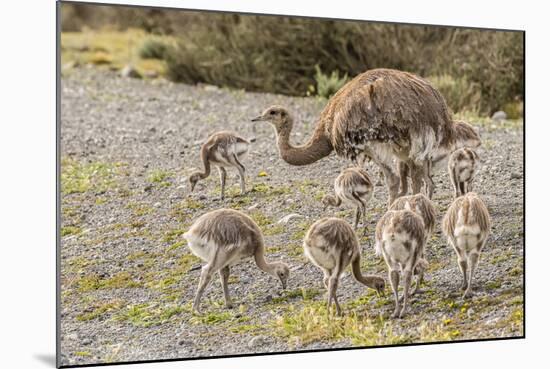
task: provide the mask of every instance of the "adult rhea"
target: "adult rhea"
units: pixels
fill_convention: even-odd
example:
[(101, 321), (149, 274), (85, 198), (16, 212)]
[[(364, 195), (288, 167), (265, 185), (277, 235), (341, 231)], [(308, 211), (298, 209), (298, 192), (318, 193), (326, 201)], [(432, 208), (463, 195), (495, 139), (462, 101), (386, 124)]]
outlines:
[(290, 165), (307, 165), (327, 156), (334, 150), (336, 154), (354, 161), (364, 156), (374, 161), (384, 173), (389, 194), (388, 207), (399, 194), (400, 177), (394, 162), (396, 158), (408, 164), (413, 182), (413, 193), (419, 193), (424, 182), (428, 180), (430, 164), (433, 153), (440, 146), (450, 147), (454, 145), (454, 127), (444, 98), (429, 82), (415, 75), (405, 72), (388, 69), (374, 69), (359, 75), (342, 87), (328, 102), (318, 119), (316, 128), (307, 142), (299, 146), (294, 146), (289, 142), (294, 120), (286, 109), (280, 106), (271, 106), (251, 121), (268, 121), (274, 126), (277, 136), (277, 142), (281, 157)]

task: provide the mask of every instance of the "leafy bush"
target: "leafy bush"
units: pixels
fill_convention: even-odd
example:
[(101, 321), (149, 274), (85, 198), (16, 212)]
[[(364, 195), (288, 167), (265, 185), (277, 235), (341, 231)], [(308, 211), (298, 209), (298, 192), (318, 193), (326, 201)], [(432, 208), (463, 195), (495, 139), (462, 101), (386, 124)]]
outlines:
[(471, 112), (479, 113), (481, 102), (481, 90), (479, 84), (469, 81), (464, 77), (454, 78), (447, 74), (439, 76), (427, 77), (433, 86), (441, 92), (445, 98), (448, 105), (453, 111), (458, 112), (466, 109)]
[(163, 59), (165, 53), (168, 46), (163, 42), (159, 40), (150, 38), (145, 40), (140, 47), (138, 52), (140, 57), (144, 59)]
[[(310, 87), (317, 85), (317, 93), (328, 96), (334, 87), (322, 86), (316, 81), (320, 71), (331, 71), (340, 80), (339, 75), (354, 76), (372, 68), (392, 68), (412, 72), (422, 76), (431, 76), (441, 87), (452, 109), (456, 111), (468, 110), (488, 114), (501, 109), (508, 103), (523, 100), (523, 33), (517, 32), (478, 30), (444, 27), (387, 24), (351, 21), (212, 13), (204, 12), (117, 7), (115, 12), (112, 8), (85, 5), (64, 4), (62, 26), (66, 29), (82, 29), (83, 25), (99, 28), (107, 25), (121, 28), (140, 27), (151, 33), (172, 35), (179, 40), (176, 47), (153, 53), (166, 59), (168, 78), (187, 83), (205, 83), (241, 89), (296, 95), (304, 95), (313, 92)], [(324, 82), (333, 81), (330, 74)]]
[(322, 73), (318, 65), (316, 65), (315, 68), (316, 72), (314, 77), (316, 82), (317, 88), (316, 86), (317, 95), (325, 98), (329, 98), (348, 82), (348, 77), (346, 73), (341, 79), (337, 70), (332, 71), (332, 72), (329, 76)]

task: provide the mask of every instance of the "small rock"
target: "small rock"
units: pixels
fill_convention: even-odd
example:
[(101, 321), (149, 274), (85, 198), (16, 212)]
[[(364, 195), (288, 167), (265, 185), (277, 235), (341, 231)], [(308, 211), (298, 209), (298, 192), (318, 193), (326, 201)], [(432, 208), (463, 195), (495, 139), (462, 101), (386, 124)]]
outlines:
[(287, 215), (280, 219), (277, 223), (278, 224), (286, 224), (293, 219), (300, 218), (301, 218), (304, 216), (296, 213), (292, 213), (292, 214)]
[(522, 179), (522, 175), (518, 173), (513, 172), (512, 174), (511, 172), (510, 178), (513, 179)]
[(92, 342), (92, 340), (88, 338), (85, 338), (82, 342), (83, 345), (90, 345)]
[(497, 122), (500, 122), (507, 119), (507, 114), (503, 111), (497, 111), (492, 115), (491, 119)]
[(121, 71), (121, 75), (122, 77), (131, 78), (142, 78), (141, 74), (132, 66), (130, 65), (126, 65)]
[(156, 202), (153, 206), (158, 208), (159, 207), (162, 205), (161, 202)]
[(264, 302), (268, 303), (272, 301), (273, 300), (273, 296), (270, 294), (269, 294), (265, 296), (264, 301)]
[(150, 192), (152, 190), (153, 186), (153, 185), (150, 184), (148, 185), (144, 188), (144, 192)]
[(200, 264), (196, 264), (194, 265), (188, 270), (193, 271), (194, 271), (202, 269), (202, 265)]
[(254, 336), (248, 343), (248, 347), (250, 348), (254, 348), (265, 344), (266, 342), (266, 337), (264, 336)]
[(157, 78), (158, 76), (158, 72), (154, 70), (148, 70), (144, 71), (144, 77), (149, 78)]
[(147, 130), (151, 133), (155, 133), (157, 131), (156, 127), (153, 126), (151, 127)]
[(248, 211), (250, 211), (258, 208), (260, 206), (258, 205), (260, 204), (256, 203), (247, 208)]
[(203, 89), (206, 91), (215, 91), (219, 90), (219, 87), (214, 85), (212, 85), (204, 84), (203, 87), (204, 85)]
[(198, 197), (199, 200), (206, 200), (207, 198), (207, 196), (203, 194), (200, 194)]
[(474, 312), (472, 308), (469, 308), (466, 313), (469, 319), (470, 318), (471, 318)]
[(76, 67), (79, 66), (79, 63), (75, 61), (71, 61), (66, 63), (62, 66), (63, 71), (64, 70), (71, 69)]

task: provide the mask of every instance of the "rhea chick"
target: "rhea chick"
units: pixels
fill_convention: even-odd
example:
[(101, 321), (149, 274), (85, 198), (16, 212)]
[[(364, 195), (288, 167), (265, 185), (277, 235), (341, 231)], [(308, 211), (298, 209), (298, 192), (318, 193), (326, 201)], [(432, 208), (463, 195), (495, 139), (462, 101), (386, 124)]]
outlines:
[(356, 213), (354, 227), (356, 230), (362, 214), (364, 223), (366, 226), (366, 206), (368, 201), (372, 198), (374, 191), (374, 186), (366, 170), (358, 167), (354, 167), (343, 170), (335, 180), (334, 185), (335, 196), (327, 195), (321, 199), (325, 209), (329, 206), (339, 206), (343, 202), (356, 206)]
[(199, 312), (199, 306), (202, 295), (214, 274), (218, 272), (223, 288), (225, 303), (228, 308), (232, 306), (228, 288), (228, 280), (230, 272), (230, 267), (249, 257), (253, 257), (257, 266), (263, 271), (279, 279), (284, 290), (289, 276), (289, 268), (285, 263), (279, 262), (268, 263), (264, 257), (264, 241), (262, 233), (257, 224), (248, 216), (238, 211), (230, 209), (219, 209), (207, 213), (198, 218), (184, 236), (192, 253), (206, 262), (202, 269), (199, 284), (193, 304), (193, 310)]
[(193, 173), (189, 178), (192, 193), (198, 181), (207, 178), (210, 174), (212, 164), (218, 168), (220, 178), (221, 190), (221, 198), (223, 201), (225, 194), (226, 172), (226, 168), (233, 167), (238, 169), (240, 180), (241, 194), (245, 194), (245, 168), (241, 162), (248, 152), (250, 143), (251, 142), (231, 132), (225, 131), (220, 131), (209, 136), (206, 141), (201, 147), (200, 155), (205, 170)]
[(394, 201), (389, 210), (411, 210), (421, 217), (424, 223), (424, 227), (426, 242), (427, 242), (435, 230), (437, 219), (437, 211), (432, 201), (425, 195), (421, 193), (417, 193), (419, 194), (400, 197)]
[(350, 225), (344, 220), (337, 218), (324, 218), (315, 222), (309, 229), (304, 239), (303, 245), (305, 254), (308, 259), (322, 270), (324, 275), (323, 282), (328, 291), (327, 310), (330, 311), (331, 303), (333, 300), (339, 316), (341, 313), (341, 308), (338, 302), (336, 292), (340, 275), (351, 262), (353, 276), (359, 282), (370, 288), (374, 289), (381, 295), (385, 287), (385, 282), (383, 278), (372, 275), (362, 275), (360, 267), (360, 249), (358, 239)]
[(476, 152), (469, 148), (462, 148), (453, 152), (449, 158), (448, 167), (448, 172), (455, 191), (455, 198), (472, 191), (472, 186), (474, 178), (476, 172), (477, 162), (479, 158)]
[[(376, 247), (382, 255), (389, 269), (389, 277), (395, 300), (395, 309), (391, 317), (403, 317), (407, 305), (413, 272), (423, 270), (428, 266), (426, 260), (422, 257), (424, 253), (425, 238), (424, 225), (421, 217), (415, 213), (409, 210), (389, 210), (380, 220), (377, 225), (375, 235), (376, 243)], [(400, 271), (403, 282), (403, 297), (401, 306), (398, 293), (398, 289), (400, 277)]]
[[(412, 211), (421, 217), (423, 221), (424, 227), (425, 245), (427, 245), (428, 241), (435, 230), (437, 218), (437, 212), (432, 201), (423, 194), (420, 193), (415, 195), (404, 196), (396, 199), (390, 208), (390, 210), (408, 210)], [(423, 281), (425, 267), (415, 268), (414, 273), (417, 278), (415, 287), (411, 294), (417, 293)], [(424, 261), (426, 256), (422, 253), (421, 257)]]
[(442, 221), (442, 229), (447, 238), (449, 243), (457, 254), (459, 267), (463, 275), (463, 281), (461, 287), (464, 292), (463, 298), (470, 297), (472, 293), (472, 283), (475, 270), (479, 260), (479, 256), (489, 236), (491, 227), (491, 220), (488, 210), (486, 206), (476, 193), (472, 192), (457, 198), (450, 206)]

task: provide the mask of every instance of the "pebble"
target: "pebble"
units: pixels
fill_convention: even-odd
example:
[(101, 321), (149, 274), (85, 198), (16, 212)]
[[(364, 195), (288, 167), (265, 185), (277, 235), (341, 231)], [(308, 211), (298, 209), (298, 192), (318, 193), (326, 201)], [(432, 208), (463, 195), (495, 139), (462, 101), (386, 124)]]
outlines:
[(491, 118), (493, 120), (499, 122), (507, 119), (507, 114), (503, 111), (498, 111), (494, 113)]
[(92, 342), (92, 340), (88, 338), (86, 338), (82, 341), (82, 345), (90, 345)]
[(277, 224), (286, 224), (292, 220), (295, 219), (299, 218), (303, 218), (303, 215), (295, 213), (293, 213), (285, 216), (278, 221)]
[(163, 204), (160, 202), (155, 202), (153, 206), (157, 208), (161, 206)]
[(254, 348), (265, 344), (266, 342), (267, 341), (265, 336), (254, 336), (248, 343), (248, 347), (250, 348)]
[(147, 78), (157, 78), (158, 76), (158, 72), (154, 70), (147, 70), (144, 72), (144, 76)]
[(130, 65), (126, 65), (121, 71), (121, 73), (120, 73), (122, 77), (131, 78), (142, 78), (141, 74), (132, 66)]

